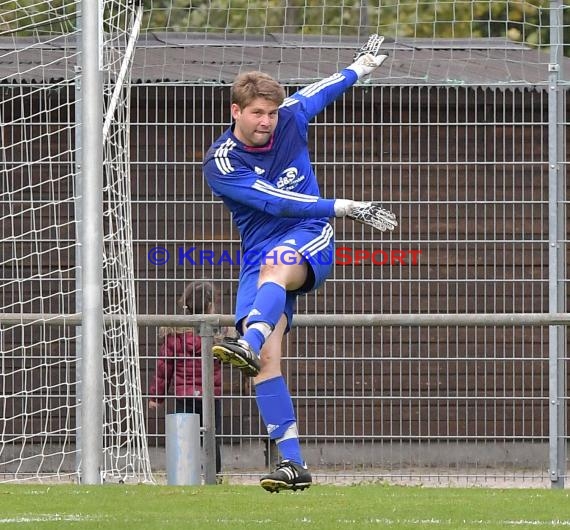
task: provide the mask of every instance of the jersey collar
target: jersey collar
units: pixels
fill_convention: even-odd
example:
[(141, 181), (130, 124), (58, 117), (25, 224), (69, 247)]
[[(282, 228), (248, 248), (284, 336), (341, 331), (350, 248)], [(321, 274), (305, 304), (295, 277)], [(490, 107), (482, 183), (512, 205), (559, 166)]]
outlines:
[(269, 140), (265, 145), (261, 146), (249, 146), (240, 141), (234, 134), (234, 126), (232, 123), (231, 129), (231, 133), (234, 140), (246, 150), (253, 153), (261, 153), (270, 151), (272, 149), (274, 142), (275, 133), (272, 134)]

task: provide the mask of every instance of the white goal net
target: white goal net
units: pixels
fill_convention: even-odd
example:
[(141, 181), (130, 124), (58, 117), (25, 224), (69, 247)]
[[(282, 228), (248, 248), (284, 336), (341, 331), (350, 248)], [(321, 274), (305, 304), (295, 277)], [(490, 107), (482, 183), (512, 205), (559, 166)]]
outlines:
[[(81, 328), (72, 317), (81, 313), (80, 221), (82, 208), (81, 127), (81, 2), (35, 1), (4, 2), (0, 6), (0, 144), (0, 269), (3, 273), (0, 288), (0, 411), (0, 480), (78, 479), (81, 467)], [(101, 57), (104, 76), (104, 179), (103, 202), (104, 234), (104, 314), (126, 317), (109, 321), (105, 326), (104, 338), (103, 457), (101, 473), (104, 481), (152, 481), (144, 425), (140, 382), (131, 229), (129, 151), (129, 122), (130, 68), (143, 10), (131, 1), (106, 0), (100, 4), (103, 13)]]
[[(548, 54), (551, 43), (550, 23), (559, 17), (559, 27), (564, 26), (564, 42), (569, 41), (570, 7), (569, 2), (542, 0), (499, 1), (445, 0), (422, 1), (410, 0), (363, 0), (359, 2), (344, 0), (280, 0), (272, 1), (246, 0), (217, 0), (210, 2), (199, 0), (146, 0), (144, 17), (135, 76), (172, 81), (228, 82), (241, 70), (260, 69), (282, 81), (294, 83), (324, 77), (349, 64), (357, 46), (373, 32), (385, 36), (384, 47), (390, 58), (366, 82), (418, 83), (473, 84), (504, 84), (545, 82), (537, 74), (551, 61)], [(505, 62), (509, 63), (509, 77), (501, 75)]]

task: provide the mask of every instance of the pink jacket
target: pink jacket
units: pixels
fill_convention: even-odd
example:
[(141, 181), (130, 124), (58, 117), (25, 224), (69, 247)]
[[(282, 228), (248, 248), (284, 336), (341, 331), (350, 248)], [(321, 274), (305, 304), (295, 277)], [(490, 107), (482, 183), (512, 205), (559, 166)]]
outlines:
[[(162, 402), (169, 391), (169, 387), (173, 385), (172, 394), (179, 398), (188, 397), (198, 397), (202, 395), (201, 345), (201, 338), (195, 335), (190, 329), (184, 332), (167, 335), (160, 349), (155, 372), (149, 388), (149, 393), (151, 397), (157, 396), (157, 401)], [(218, 360), (214, 358), (214, 394), (217, 396), (221, 395), (221, 366)]]

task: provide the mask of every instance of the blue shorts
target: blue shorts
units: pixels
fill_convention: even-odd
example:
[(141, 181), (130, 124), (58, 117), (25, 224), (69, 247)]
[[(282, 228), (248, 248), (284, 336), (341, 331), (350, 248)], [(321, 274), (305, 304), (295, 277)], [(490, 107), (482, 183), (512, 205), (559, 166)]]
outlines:
[(248, 259), (246, 251), (242, 260), (237, 296), (235, 320), (238, 331), (243, 334), (242, 324), (252, 308), (257, 292), (260, 269), (265, 262), (262, 257), (264, 252), (270, 255), (270, 251), (279, 246), (284, 246), (293, 249), (303, 256), (308, 265), (308, 277), (304, 285), (299, 290), (287, 292), (286, 303), (284, 312), (287, 318), (287, 333), (291, 326), (296, 298), (300, 294), (304, 294), (314, 290), (321, 286), (329, 276), (334, 266), (334, 236), (332, 227), (328, 222), (311, 220), (302, 222), (289, 232), (264, 243), (263, 248), (256, 248)]

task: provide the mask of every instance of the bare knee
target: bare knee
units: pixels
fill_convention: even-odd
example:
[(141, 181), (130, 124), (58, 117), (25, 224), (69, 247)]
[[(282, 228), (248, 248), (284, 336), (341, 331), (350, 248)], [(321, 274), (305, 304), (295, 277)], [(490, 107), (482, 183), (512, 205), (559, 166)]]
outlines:
[[(286, 247), (275, 247), (266, 257), (260, 269), (259, 280), (259, 285), (268, 282), (272, 282), (282, 286), (287, 290), (296, 290), (303, 286), (306, 280), (308, 273), (308, 266), (306, 262), (298, 252)], [(290, 258), (292, 253), (293, 259)]]

